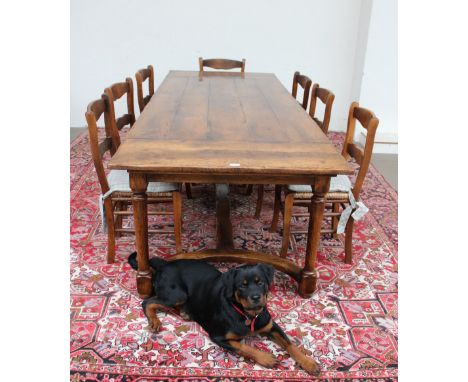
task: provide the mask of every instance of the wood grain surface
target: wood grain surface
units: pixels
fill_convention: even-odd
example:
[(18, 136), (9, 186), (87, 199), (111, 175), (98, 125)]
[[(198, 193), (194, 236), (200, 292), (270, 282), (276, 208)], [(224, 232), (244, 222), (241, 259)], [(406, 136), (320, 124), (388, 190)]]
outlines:
[(183, 71), (171, 71), (148, 103), (125, 140), (109, 163), (110, 169), (123, 169), (164, 174), (222, 174), (234, 177), (251, 174), (269, 177), (285, 175), (331, 175), (352, 173), (352, 169), (329, 141), (320, 128), (301, 107), (273, 74), (261, 73), (205, 72), (201, 78), (199, 72)]

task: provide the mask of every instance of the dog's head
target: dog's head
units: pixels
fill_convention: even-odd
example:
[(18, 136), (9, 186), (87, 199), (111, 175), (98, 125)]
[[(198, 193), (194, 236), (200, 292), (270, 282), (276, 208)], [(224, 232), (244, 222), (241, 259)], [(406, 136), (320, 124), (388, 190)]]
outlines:
[(224, 273), (222, 277), (222, 281), (225, 288), (226, 297), (233, 299), (242, 306), (244, 311), (251, 316), (255, 316), (261, 312), (266, 305), (267, 299), (268, 291), (273, 280), (274, 272), (274, 268), (269, 265), (259, 264), (257, 265), (246, 265), (232, 269)]

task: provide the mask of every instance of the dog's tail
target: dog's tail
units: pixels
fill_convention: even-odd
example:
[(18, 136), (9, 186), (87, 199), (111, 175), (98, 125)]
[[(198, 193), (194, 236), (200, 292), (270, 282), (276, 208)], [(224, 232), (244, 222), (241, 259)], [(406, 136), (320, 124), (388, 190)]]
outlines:
[[(158, 257), (154, 257), (150, 259), (149, 260), (150, 267), (156, 270), (161, 267), (167, 263), (168, 262)], [(128, 257), (128, 262), (133, 269), (137, 270), (138, 268), (137, 258), (137, 254), (138, 253), (134, 252)]]

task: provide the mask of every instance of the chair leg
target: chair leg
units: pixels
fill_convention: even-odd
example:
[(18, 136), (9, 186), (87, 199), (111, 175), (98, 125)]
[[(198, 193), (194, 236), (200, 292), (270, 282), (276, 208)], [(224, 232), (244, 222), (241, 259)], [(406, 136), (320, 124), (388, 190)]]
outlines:
[[(338, 237), (338, 235), (336, 231), (338, 226), (339, 218), (338, 216), (332, 216), (332, 227), (331, 227), (334, 232), (332, 233), (332, 237), (333, 239), (337, 239)], [(340, 204), (338, 203), (332, 203), (332, 211), (333, 213), (337, 213), (339, 212)]]
[[(115, 218), (115, 228), (122, 228), (124, 216), (122, 215), (117, 215)], [(127, 206), (126, 202), (122, 201), (116, 203), (116, 210), (119, 211), (125, 211), (127, 210)], [(120, 232), (115, 232), (115, 237), (118, 238), (124, 235)]]
[(277, 230), (278, 223), (281, 203), (281, 185), (275, 185), (275, 192), (274, 209), (270, 230), (270, 232), (276, 232)]
[(254, 217), (257, 219), (259, 219), (262, 207), (263, 201), (264, 189), (264, 185), (258, 185), (258, 187), (257, 192), (258, 192), (256, 205), (256, 209)]
[(113, 209), (113, 204), (110, 197), (104, 200), (104, 204), (105, 216), (107, 224), (108, 243), (107, 252), (107, 264), (111, 264), (115, 262), (115, 225)]
[(280, 254), (281, 257), (286, 257), (288, 249), (289, 243), (290, 228), (294, 199), (294, 193), (290, 193), (285, 196), (284, 208), (283, 219), (283, 231), (282, 246)]
[(345, 230), (345, 263), (348, 264), (352, 264), (352, 238), (353, 232), (354, 218), (350, 217), (347, 223)]
[(188, 199), (192, 199), (192, 196), (191, 187), (190, 183), (185, 183), (185, 187), (186, 193)]
[(174, 231), (175, 235), (176, 253), (180, 253), (182, 250), (181, 238), (182, 236), (181, 231), (182, 233), (182, 200), (181, 193), (177, 191), (172, 192), (173, 202)]

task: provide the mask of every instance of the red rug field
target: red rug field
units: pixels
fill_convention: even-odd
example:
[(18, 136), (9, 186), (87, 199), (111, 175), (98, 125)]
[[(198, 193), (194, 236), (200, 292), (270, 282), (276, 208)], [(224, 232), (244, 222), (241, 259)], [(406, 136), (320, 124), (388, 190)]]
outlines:
[[(296, 283), (285, 274), (276, 272), (269, 305), (272, 316), (293, 339), (320, 363), (323, 373), (317, 380), (298, 368), (286, 354), (268, 340), (254, 338), (247, 340), (251, 345), (274, 353), (281, 362), (277, 369), (266, 369), (214, 345), (198, 325), (171, 314), (162, 315), (163, 330), (155, 335), (145, 330), (146, 322), (136, 290), (135, 273), (125, 261), (134, 248), (134, 235), (118, 238), (116, 264), (106, 265), (106, 235), (102, 233), (98, 205), (99, 186), (90, 155), (87, 134), (82, 134), (71, 143), (71, 260), (70, 275), (71, 299), (70, 368), (72, 381), (227, 381), (231, 380), (292, 381), (393, 381), (397, 379), (397, 316), (397, 193), (371, 165), (362, 193), (362, 199), (371, 211), (355, 225), (353, 265), (344, 264), (343, 236), (339, 241), (323, 237), (318, 256), (319, 288), (311, 299), (301, 299), (296, 292)], [(236, 246), (248, 249), (278, 252), (281, 245), (281, 234), (268, 232), (273, 206), (273, 188), (268, 185), (260, 221), (253, 218), (257, 192), (247, 197), (233, 188), (231, 210)], [(194, 192), (194, 199), (183, 201), (184, 228), (183, 243), (185, 252), (214, 247), (215, 223), (213, 186), (207, 185)], [(174, 253), (174, 237), (167, 235), (150, 235), (150, 254), (167, 258)], [(305, 243), (305, 235), (293, 234), (289, 257), (302, 265)], [(163, 216), (149, 222), (155, 226), (171, 225), (170, 219)], [(343, 136), (332, 132), (331, 137), (339, 148)], [(293, 226), (304, 228), (306, 220), (296, 219)], [(218, 264), (222, 271), (234, 265)]]

